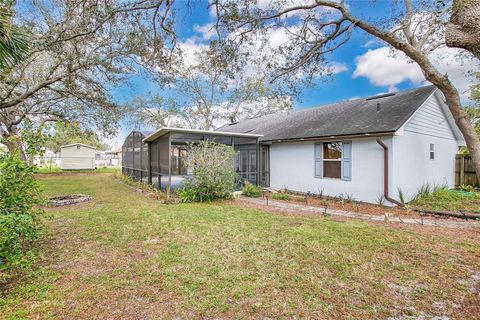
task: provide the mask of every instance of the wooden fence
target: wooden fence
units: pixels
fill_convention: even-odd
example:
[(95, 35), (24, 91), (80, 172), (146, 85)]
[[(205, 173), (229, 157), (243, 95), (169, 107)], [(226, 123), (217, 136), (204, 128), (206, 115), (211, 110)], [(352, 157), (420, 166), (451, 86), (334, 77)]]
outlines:
[(468, 185), (474, 185), (478, 186), (480, 184), (476, 177), (476, 173), (471, 157), (468, 155), (456, 155), (455, 166), (455, 181), (456, 187), (463, 184)]

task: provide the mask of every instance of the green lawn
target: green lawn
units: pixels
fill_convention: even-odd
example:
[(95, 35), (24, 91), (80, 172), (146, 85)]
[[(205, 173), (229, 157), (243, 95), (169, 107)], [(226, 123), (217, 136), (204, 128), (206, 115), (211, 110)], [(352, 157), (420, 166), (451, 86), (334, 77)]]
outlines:
[(47, 222), (49, 232), (42, 244), (42, 255), (37, 269), (23, 279), (19, 279), (3, 288), (0, 303), (0, 317), (8, 319), (36, 318), (91, 319), (250, 318), (295, 318), (382, 319), (390, 317), (447, 315), (452, 318), (472, 319), (480, 314), (479, 282), (480, 272), (480, 230), (469, 231), (375, 225), (353, 220), (334, 221), (320, 217), (287, 216), (239, 207), (229, 203), (162, 205), (129, 188), (109, 175), (53, 175), (40, 178), (47, 194), (86, 193), (95, 197), (91, 203), (60, 209), (49, 209), (54, 218)]

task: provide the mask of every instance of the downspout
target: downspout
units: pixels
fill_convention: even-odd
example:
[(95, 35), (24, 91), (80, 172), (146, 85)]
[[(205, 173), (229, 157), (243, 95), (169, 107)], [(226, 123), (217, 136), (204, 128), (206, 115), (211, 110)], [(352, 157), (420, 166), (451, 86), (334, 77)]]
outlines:
[(389, 172), (388, 168), (389, 164), (388, 157), (388, 146), (382, 141), (380, 137), (378, 137), (377, 139), (376, 137), (376, 142), (383, 148), (384, 152), (384, 198), (388, 201), (399, 206), (404, 207), (404, 204), (394, 199), (389, 196)]

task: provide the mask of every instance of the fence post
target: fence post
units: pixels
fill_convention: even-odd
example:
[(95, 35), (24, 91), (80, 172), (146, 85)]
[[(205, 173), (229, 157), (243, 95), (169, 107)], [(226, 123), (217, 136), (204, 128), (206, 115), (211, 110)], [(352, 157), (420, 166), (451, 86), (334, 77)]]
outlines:
[(466, 184), (465, 183), (465, 156), (463, 155), (461, 156), (460, 167), (460, 185)]

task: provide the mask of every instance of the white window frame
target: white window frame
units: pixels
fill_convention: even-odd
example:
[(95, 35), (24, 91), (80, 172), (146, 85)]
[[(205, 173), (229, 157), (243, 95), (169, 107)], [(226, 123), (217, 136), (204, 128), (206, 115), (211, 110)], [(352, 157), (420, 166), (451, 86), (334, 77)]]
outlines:
[[(342, 180), (342, 172), (343, 146), (343, 142), (341, 141), (329, 141), (321, 143), (322, 148), (322, 177), (328, 179)], [(328, 143), (336, 143), (340, 144), (341, 148), (340, 154), (340, 158), (334, 159), (326, 159), (325, 156), (324, 149), (324, 145)], [(325, 167), (323, 163), (327, 161), (330, 162), (339, 162), (340, 164), (340, 177), (326, 177), (325, 174)]]

